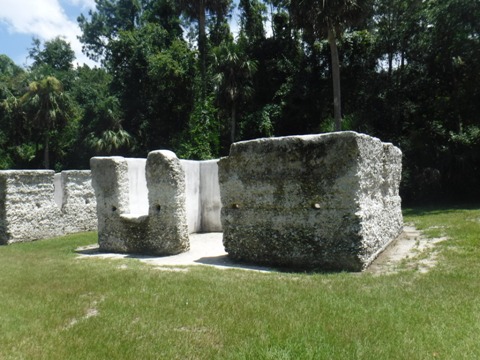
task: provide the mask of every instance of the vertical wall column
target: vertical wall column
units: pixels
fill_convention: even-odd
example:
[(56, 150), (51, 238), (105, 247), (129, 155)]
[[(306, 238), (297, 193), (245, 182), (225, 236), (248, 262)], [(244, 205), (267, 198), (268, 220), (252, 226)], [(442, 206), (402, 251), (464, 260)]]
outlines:
[(186, 208), (186, 199), (185, 172), (180, 161), (173, 152), (166, 150), (157, 150), (149, 153), (147, 158), (146, 175), (149, 205), (149, 236), (151, 243), (156, 243), (155, 249), (157, 253), (168, 254), (176, 254), (189, 250), (189, 241)]
[(197, 233), (202, 231), (202, 214), (200, 194), (201, 190), (200, 181), (200, 161), (186, 160), (181, 159), (180, 161), (185, 173), (186, 214), (189, 233)]
[(126, 160), (122, 157), (95, 157), (90, 160), (90, 164), (92, 175), (92, 184), (96, 195), (98, 226), (99, 248), (106, 251), (113, 249), (124, 252), (128, 249), (124, 246), (123, 234), (119, 225), (119, 218), (121, 213), (129, 212), (129, 199), (128, 166)]

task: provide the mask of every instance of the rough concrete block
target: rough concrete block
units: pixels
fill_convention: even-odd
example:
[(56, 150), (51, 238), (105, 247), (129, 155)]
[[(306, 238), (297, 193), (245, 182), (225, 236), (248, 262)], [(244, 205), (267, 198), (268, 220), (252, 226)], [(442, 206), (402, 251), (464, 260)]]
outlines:
[(61, 183), (62, 201), (62, 205), (61, 209), (63, 221), (63, 233), (65, 234), (97, 230), (97, 225), (96, 202), (94, 191), (91, 182), (91, 174), (90, 170), (68, 170), (60, 172)]
[(189, 245), (188, 228), (186, 214), (186, 200), (185, 173), (180, 161), (173, 152), (166, 150), (159, 150), (148, 153), (146, 175), (148, 191), (150, 223), (153, 229), (151, 235), (152, 242), (159, 238), (165, 249), (171, 254), (183, 252), (189, 250)]
[(189, 249), (188, 232), (185, 211), (185, 175), (179, 159), (171, 151), (154, 151), (149, 154), (145, 166), (146, 176), (146, 186), (148, 190), (148, 214), (140, 214), (132, 212), (130, 201), (129, 167), (129, 161), (121, 157), (97, 157), (90, 159), (94, 187), (97, 199), (98, 228), (99, 232), (99, 246), (101, 250), (126, 253), (140, 253), (156, 255), (170, 255), (183, 252)]
[(58, 236), (75, 232), (96, 230), (95, 200), (90, 179), (90, 171), (65, 171), (56, 175), (53, 170), (6, 170), (0, 172), (0, 244), (28, 241)]
[(403, 223), (398, 192), (401, 169), (401, 153), (399, 149), (378, 139), (353, 132), (342, 132), (329, 134), (260, 139), (232, 144), (229, 157), (221, 159), (219, 163), (219, 173), (225, 250), (234, 258), (252, 263), (307, 269), (361, 271), (401, 232)]

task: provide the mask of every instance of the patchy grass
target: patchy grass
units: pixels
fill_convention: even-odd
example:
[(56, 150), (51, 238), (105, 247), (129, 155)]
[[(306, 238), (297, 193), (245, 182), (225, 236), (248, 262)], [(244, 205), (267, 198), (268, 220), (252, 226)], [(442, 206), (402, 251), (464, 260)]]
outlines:
[(426, 274), (409, 267), (395, 274), (375, 276), (369, 274), (337, 273), (329, 274), (263, 273), (229, 269), (225, 270), (196, 266), (185, 272), (160, 271), (134, 260), (78, 259), (73, 249), (96, 242), (96, 235), (92, 233), (0, 247), (0, 359), (478, 359), (480, 353), (480, 209), (409, 209), (405, 211), (405, 220), (414, 224), (428, 236), (447, 236), (448, 240), (435, 245), (438, 264)]

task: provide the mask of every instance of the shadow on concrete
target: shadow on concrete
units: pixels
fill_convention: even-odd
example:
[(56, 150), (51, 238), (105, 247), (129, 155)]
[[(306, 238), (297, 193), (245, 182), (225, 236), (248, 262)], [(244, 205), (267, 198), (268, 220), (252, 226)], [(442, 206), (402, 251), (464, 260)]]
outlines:
[(195, 264), (196, 263), (204, 265), (208, 265), (217, 267), (242, 269), (268, 272), (273, 271), (277, 271), (277, 269), (269, 267), (259, 266), (238, 262), (232, 259), (227, 255), (222, 255), (218, 256), (203, 257), (195, 260)]
[[(222, 233), (190, 234), (190, 250), (184, 253), (168, 256), (156, 256), (137, 254), (126, 254), (101, 252), (97, 244), (87, 246), (76, 249), (76, 253), (82, 258), (105, 258), (136, 259), (159, 268), (166, 269), (181, 266), (202, 265), (225, 269), (239, 269), (263, 272), (280, 272), (312, 274), (319, 273), (332, 273), (328, 271), (298, 271), (288, 268), (262, 266), (235, 260), (229, 257), (223, 246)], [(389, 274), (397, 272), (402, 261), (409, 258), (415, 265), (417, 256), (436, 242), (444, 239), (426, 239), (413, 227), (405, 226), (404, 232), (387, 247), (371, 264), (363, 273), (384, 274)]]

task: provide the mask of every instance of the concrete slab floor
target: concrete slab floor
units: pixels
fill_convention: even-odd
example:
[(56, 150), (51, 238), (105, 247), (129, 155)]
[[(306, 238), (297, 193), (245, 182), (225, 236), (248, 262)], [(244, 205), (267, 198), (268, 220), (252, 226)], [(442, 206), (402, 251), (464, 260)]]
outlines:
[(81, 258), (91, 257), (110, 258), (131, 258), (138, 259), (148, 264), (158, 267), (187, 266), (192, 265), (202, 265), (213, 266), (219, 268), (234, 268), (259, 271), (273, 271), (273, 268), (244, 264), (236, 262), (229, 258), (224, 249), (222, 240), (223, 234), (219, 232), (207, 233), (190, 234), (190, 251), (176, 255), (163, 257), (132, 254), (120, 254), (99, 252), (97, 244), (77, 249), (77, 252)]
[[(211, 233), (190, 234), (190, 251), (176, 255), (163, 257), (131, 254), (120, 254), (99, 252), (97, 244), (79, 248), (76, 250), (80, 258), (131, 258), (140, 260), (161, 270), (170, 271), (187, 271), (187, 269), (179, 266), (204, 265), (223, 269), (232, 268), (265, 272), (278, 271), (278, 269), (240, 263), (230, 259), (224, 249), (222, 241), (222, 233)], [(446, 238), (432, 239), (427, 239), (417, 230), (411, 226), (405, 226), (404, 232), (381, 253), (363, 273), (384, 274), (389, 274), (397, 272), (402, 261), (406, 260), (410, 261), (409, 268), (416, 265), (420, 272), (424, 272), (435, 265), (435, 255), (434, 251), (428, 259), (414, 260), (424, 251), (432, 249), (435, 243), (446, 240)]]

